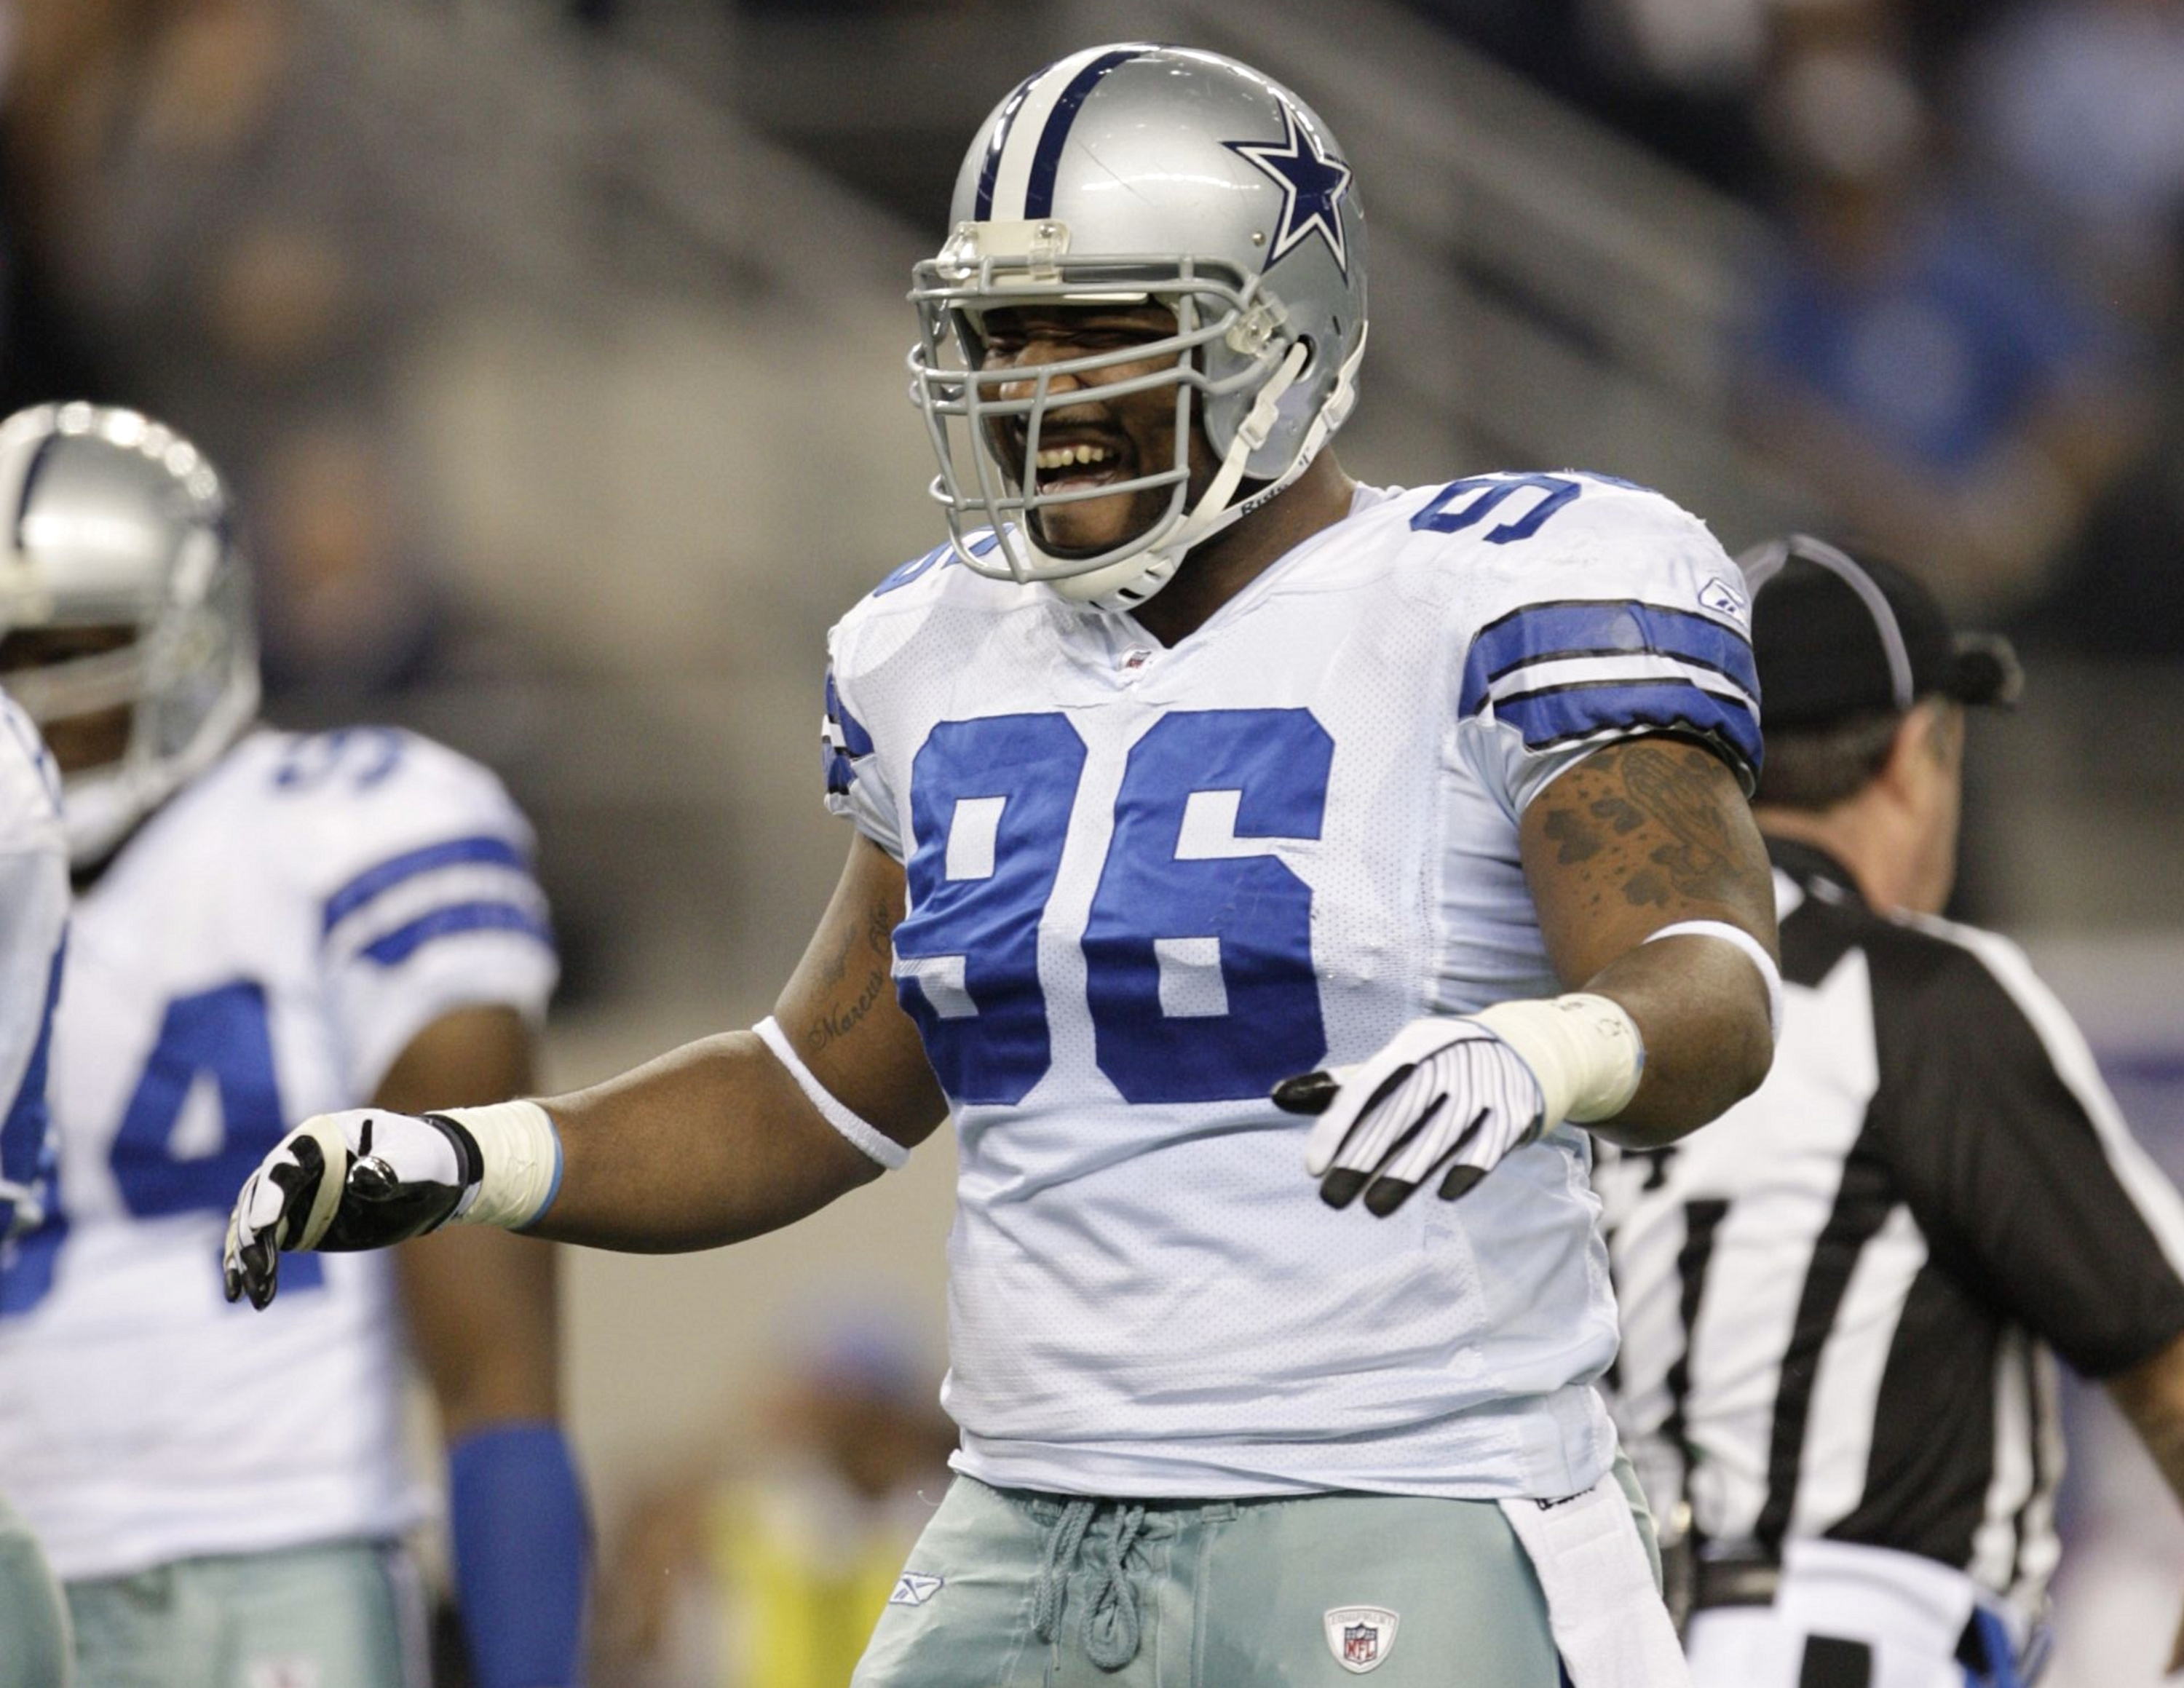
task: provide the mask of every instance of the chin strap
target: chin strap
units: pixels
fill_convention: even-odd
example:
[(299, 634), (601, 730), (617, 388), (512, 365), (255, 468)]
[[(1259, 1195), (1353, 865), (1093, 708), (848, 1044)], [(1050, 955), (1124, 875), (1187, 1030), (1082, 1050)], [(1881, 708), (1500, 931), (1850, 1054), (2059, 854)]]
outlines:
[(1223, 531), (1302, 475), (1329, 430), (1325, 416), (1345, 401), (1351, 365), (1346, 365), (1336, 394), (1308, 435), (1303, 448), (1280, 477), (1243, 504), (1230, 504), (1251, 455), (1263, 446), (1278, 421), (1279, 402), (1296, 381), (1311, 354), (1308, 343), (1298, 340), (1262, 387), (1207, 490), (1165, 542), (1097, 570), (1045, 582), (1065, 600), (1112, 612), (1128, 610), (1148, 599), (1167, 581), (1189, 550)]

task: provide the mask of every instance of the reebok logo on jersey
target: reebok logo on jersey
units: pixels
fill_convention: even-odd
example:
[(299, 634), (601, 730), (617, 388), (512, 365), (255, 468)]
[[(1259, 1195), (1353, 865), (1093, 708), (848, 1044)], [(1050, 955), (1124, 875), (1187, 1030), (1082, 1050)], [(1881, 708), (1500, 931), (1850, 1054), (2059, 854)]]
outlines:
[(906, 1571), (900, 1575), (887, 1603), (891, 1606), (921, 1606), (928, 1602), (944, 1585), (944, 1578)]
[(1351, 1674), (1366, 1674), (1378, 1668), (1391, 1652), (1400, 1615), (1390, 1609), (1363, 1607), (1329, 1608), (1323, 1615), (1324, 1631), (1332, 1654), (1344, 1669)]
[(1743, 588), (1719, 576), (1708, 580), (1698, 594), (1698, 600), (1703, 607), (1739, 620), (1745, 616), (1748, 609), (1748, 598)]

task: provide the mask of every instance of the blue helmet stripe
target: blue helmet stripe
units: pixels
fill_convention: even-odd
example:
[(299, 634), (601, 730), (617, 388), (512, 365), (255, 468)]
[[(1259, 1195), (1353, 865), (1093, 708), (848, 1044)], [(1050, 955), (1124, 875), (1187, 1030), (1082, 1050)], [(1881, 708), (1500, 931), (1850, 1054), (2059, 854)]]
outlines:
[(994, 122), (981, 167), (976, 194), (975, 219), (982, 222), (989, 220), (1000, 160), (1015, 118), (1038, 79), (1036, 74), (1021, 82), (1003, 105)]
[(1061, 153), (1078, 110), (1095, 85), (1116, 67), (1140, 55), (1141, 49), (1133, 48), (1105, 53), (1083, 68), (1060, 96), (1041, 133), (1029, 171), (1024, 213), (1027, 221), (1045, 218), (1052, 214), (1054, 188)]

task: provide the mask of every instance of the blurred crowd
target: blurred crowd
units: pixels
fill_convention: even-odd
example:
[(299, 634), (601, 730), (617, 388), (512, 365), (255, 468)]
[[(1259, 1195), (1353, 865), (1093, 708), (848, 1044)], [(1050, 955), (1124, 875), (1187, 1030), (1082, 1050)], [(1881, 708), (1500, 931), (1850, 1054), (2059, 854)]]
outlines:
[[(1752, 258), (1739, 359), (1741, 426), (1874, 546), (1912, 559), (1960, 601), (2101, 652), (2161, 655), (2184, 647), (2184, 387), (2175, 373), (2184, 332), (2184, 0), (1411, 0), (1450, 31), (1769, 214), (1780, 241)], [(183, 426), (242, 484), (262, 567), (271, 683), (372, 695), (478, 659), (477, 636), (435, 554), (432, 515), (390, 408), (390, 370), (446, 303), (479, 285), (415, 146), (357, 92), (354, 70), (299, 0), (0, 0), (6, 47), (0, 393), (10, 405), (65, 393), (143, 404)], [(617, 28), (671, 0), (497, 0), (613, 47)]]
[(145, 408), (188, 432), (240, 487), (259, 568), (269, 683), (276, 693), (302, 679), (369, 696), (418, 675), (449, 636), (427, 537), (388, 415), (387, 382), (402, 337), (428, 316), (435, 295), (461, 283), (415, 192), (404, 188), (348, 81), (350, 70), (287, 0), (5, 0), (4, 199), (4, 337), (0, 337), (0, 390), (8, 407), (71, 396)]
[(1416, 0), (1440, 19), (1535, 80), (1766, 213), (1781, 243), (1754, 264), (1741, 363), (1743, 425), (1880, 548), (1913, 561), (1966, 605), (2017, 615), (2028, 630), (2105, 653), (2162, 656), (2184, 649), (2184, 389), (2176, 354), (2184, 338), (2184, 3), (2164, 0)]
[(938, 1405), (938, 1379), (929, 1357), (894, 1329), (865, 1315), (825, 1319), (782, 1347), (757, 1401), (700, 1447), (675, 1449), (617, 1519), (603, 1570), (594, 1654), (599, 1680), (636, 1688), (833, 1688), (845, 1683), (881, 1611), (895, 1591), (907, 1553), (946, 1489), (955, 1429)]

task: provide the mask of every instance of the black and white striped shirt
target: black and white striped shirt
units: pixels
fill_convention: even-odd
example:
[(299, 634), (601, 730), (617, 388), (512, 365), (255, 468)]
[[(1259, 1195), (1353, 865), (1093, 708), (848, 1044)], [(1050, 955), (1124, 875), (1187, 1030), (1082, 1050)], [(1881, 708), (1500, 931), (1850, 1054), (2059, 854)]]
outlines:
[(1816, 1537), (1912, 1552), (1968, 1572), (1984, 1588), (2036, 1611), (2058, 1553), (2052, 1507), (2063, 1463), (2050, 1349), (2094, 1379), (2131, 1368), (2184, 1334), (2184, 1203), (2131, 1137), (2076, 1028), (2014, 946), (1991, 933), (1936, 921), (1889, 919), (1868, 910), (1846, 871), (1816, 850), (1774, 843), (1786, 1000), (1777, 1062), (1763, 1089), (1713, 1124), (1665, 1151), (1620, 1155), (1602, 1145), (1597, 1170), (1624, 1325), (1623, 1350), (1609, 1380), (1625, 1435), (1639, 1452), (1677, 1460), (1701, 1550), (1778, 1558), (1785, 1540)]

